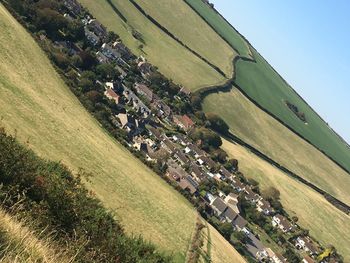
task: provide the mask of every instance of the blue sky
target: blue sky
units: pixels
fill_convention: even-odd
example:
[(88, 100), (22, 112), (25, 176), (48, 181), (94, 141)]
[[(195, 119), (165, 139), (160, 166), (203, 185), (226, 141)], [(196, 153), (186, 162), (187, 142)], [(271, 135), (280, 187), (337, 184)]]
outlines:
[(350, 1), (346, 0), (291, 0), (287, 1), (279, 0), (211, 0), (223, 16), (242, 34), (247, 38), (250, 42), (306, 101), (350, 144), (350, 27)]

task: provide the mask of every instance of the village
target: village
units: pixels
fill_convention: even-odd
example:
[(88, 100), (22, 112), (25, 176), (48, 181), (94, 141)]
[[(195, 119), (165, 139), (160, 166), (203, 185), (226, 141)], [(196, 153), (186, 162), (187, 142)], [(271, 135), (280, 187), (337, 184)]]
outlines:
[[(85, 37), (95, 55), (99, 65), (109, 65), (116, 73), (112, 75), (108, 74), (104, 77), (94, 79), (95, 84), (103, 87), (102, 93), (113, 109), (109, 119), (113, 126), (123, 134), (127, 147), (133, 152), (140, 154), (147, 165), (156, 165), (170, 184), (174, 186), (191, 201), (195, 204), (202, 216), (220, 230), (220, 226), (228, 228), (229, 236), (225, 237), (234, 245), (233, 241), (230, 236), (235, 236), (236, 242), (242, 244), (244, 251), (259, 262), (269, 262), (276, 263), (291, 262), (281, 253), (286, 250), (291, 254), (296, 253), (303, 263), (324, 262), (337, 262), (328, 259), (331, 250), (322, 248), (310, 235), (297, 224), (297, 219), (290, 218), (282, 209), (276, 209), (271, 202), (263, 197), (257, 186), (248, 181), (239, 170), (238, 161), (233, 165), (227, 165), (227, 160), (223, 162), (214, 159), (209, 147), (205, 147), (202, 139), (195, 140), (193, 135), (200, 126), (196, 114), (175, 105), (190, 105), (192, 93), (185, 87), (179, 86), (177, 91), (162, 97), (160, 92), (152, 89), (154, 74), (158, 74), (156, 68), (142, 56), (137, 57), (126, 47), (118, 37), (112, 37), (105, 27), (85, 11), (76, 0), (64, 0), (63, 4), (67, 8), (64, 17), (69, 20), (79, 20), (83, 23)], [(76, 43), (68, 41), (53, 43), (57, 48), (62, 49), (72, 57), (81, 51)], [(269, 238), (274, 243), (273, 248), (260, 238), (260, 233), (274, 234), (274, 238)], [(81, 79), (82, 70), (77, 66), (75, 70), (77, 79)], [(261, 218), (265, 220), (260, 226), (256, 222), (252, 222), (251, 218)], [(136, 69), (137, 77), (130, 78), (131, 71), (134, 75)]]

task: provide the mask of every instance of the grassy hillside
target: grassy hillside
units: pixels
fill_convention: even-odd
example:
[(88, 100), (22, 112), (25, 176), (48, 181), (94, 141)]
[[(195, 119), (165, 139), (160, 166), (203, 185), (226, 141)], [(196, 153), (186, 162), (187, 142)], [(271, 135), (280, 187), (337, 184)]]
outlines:
[(52, 160), (61, 161), (75, 171), (82, 169), (95, 175), (90, 178), (89, 188), (102, 200), (106, 207), (114, 211), (127, 232), (137, 235), (141, 235), (146, 239), (158, 244), (163, 250), (179, 252), (179, 259), (183, 258), (187, 250), (196, 221), (196, 212), (186, 200), (103, 131), (100, 126), (84, 109), (53, 69), (45, 55), (25, 31), (1, 5), (0, 7), (0, 126), (4, 126), (8, 131), (16, 135), (19, 141), (25, 143), (39, 155)]
[(228, 43), (243, 57), (250, 58), (252, 57), (251, 52), (247, 43), (225, 20), (216, 13), (206, 4), (200, 0), (185, 0), (185, 2), (203, 18), (224, 40)]
[[(298, 95), (252, 47), (252, 56), (257, 62), (253, 62), (244, 60), (240, 60), (235, 64), (236, 78), (236, 82), (245, 93), (262, 107), (277, 117), (313, 144), (350, 171), (350, 149), (328, 126)], [(224, 39), (230, 43), (232, 47), (237, 49), (241, 55), (247, 56), (248, 51), (244, 52), (244, 47), (248, 49), (248, 44), (241, 37), (234, 28), (229, 25), (222, 17), (206, 4), (199, 0), (187, 0), (185, 1), (193, 7)], [(286, 100), (298, 107), (299, 111), (306, 114), (307, 124), (300, 120), (286, 105)], [(231, 104), (224, 104), (229, 108)], [(234, 111), (234, 109), (229, 110)]]
[[(246, 98), (236, 89), (226, 93), (221, 93), (213, 94), (206, 98), (203, 104), (205, 111), (219, 113), (229, 125), (233, 133), (264, 153), (277, 162), (343, 201), (350, 204), (350, 176), (324, 155), (296, 135), (257, 107)], [(224, 105), (230, 105), (228, 108)]]
[[(208, 86), (218, 84), (225, 82), (225, 78), (203, 61), (171, 38), (152, 23), (127, 0), (111, 0), (112, 4), (127, 18), (127, 23), (123, 22), (117, 14), (113, 10), (106, 0), (95, 1), (87, 0), (79, 0), (83, 5), (88, 8), (93, 15), (110, 30), (115, 31), (131, 49), (136, 54), (145, 56), (151, 63), (158, 67), (163, 74), (172, 79), (177, 83), (184, 85), (190, 89), (195, 90), (204, 86)], [(132, 35), (133, 28), (141, 33), (145, 43), (138, 42)], [(226, 56), (228, 57), (223, 63), (228, 66), (230, 54)], [(143, 46), (142, 50), (138, 47), (142, 44)]]
[[(233, 59), (237, 54), (227, 43), (223, 41), (218, 34), (209, 27), (207, 23), (200, 18), (183, 0), (167, 0), (169, 1), (158, 0), (148, 1), (136, 0), (137, 3), (150, 15), (185, 44), (195, 51), (200, 54), (213, 64), (220, 68), (229, 78), (233, 73)], [(192, 25), (190, 26), (182, 26), (184, 25)]]
[(259, 182), (262, 189), (271, 186), (277, 187), (281, 194), (281, 202), (291, 216), (296, 215), (299, 219), (298, 224), (310, 230), (310, 234), (318, 240), (324, 245), (333, 244), (344, 257), (344, 262), (350, 261), (350, 248), (348, 245), (350, 241), (350, 217), (345, 214), (334, 207), (329, 203), (320, 195), (304, 185), (292, 179), (282, 172), (256, 156), (244, 148), (227, 141), (223, 139), (223, 148), (232, 156), (239, 159), (239, 166), (241, 171), (249, 178), (253, 178)]
[(0, 251), (0, 261), (4, 263), (38, 262), (49, 263), (66, 263), (71, 262), (72, 259), (60, 252), (57, 248), (53, 246), (52, 241), (48, 238), (38, 238), (38, 233), (33, 232), (13, 217), (0, 209), (0, 238), (1, 242)]

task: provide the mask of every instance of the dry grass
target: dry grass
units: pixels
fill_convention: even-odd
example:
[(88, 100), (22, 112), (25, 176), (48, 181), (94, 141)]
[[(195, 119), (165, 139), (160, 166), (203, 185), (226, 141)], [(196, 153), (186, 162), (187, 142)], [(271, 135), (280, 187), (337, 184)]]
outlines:
[(330, 194), (338, 198), (346, 203), (350, 204), (350, 175), (343, 170), (312, 146), (297, 136), (271, 117), (266, 114), (253, 104), (236, 89), (228, 93), (220, 93), (209, 95), (204, 102), (204, 109), (208, 112), (215, 112), (222, 116), (229, 125), (232, 132), (274, 160)]
[(37, 234), (33, 232), (1, 209), (0, 210), (0, 261), (6, 263), (20, 263), (24, 262), (31, 263), (66, 263), (73, 262), (75, 258), (70, 258), (62, 252), (59, 252), (58, 248), (53, 246), (53, 242), (48, 238), (42, 238), (38, 239)]
[(193, 207), (179, 194), (108, 135), (83, 107), (56, 73), (45, 55), (30, 36), (1, 5), (0, 7), (0, 126), (4, 126), (9, 133), (14, 134), (20, 142), (25, 143), (38, 154), (44, 158), (56, 161), (61, 161), (76, 172), (81, 168), (93, 175), (90, 179), (89, 188), (93, 190), (104, 205), (116, 213), (116, 218), (120, 220), (128, 234), (142, 235), (146, 239), (155, 243), (164, 250), (178, 252), (179, 258), (184, 258), (190, 238), (195, 226), (197, 213)]
[(350, 258), (350, 217), (337, 209), (328, 202), (319, 194), (303, 184), (291, 178), (276, 168), (272, 166), (244, 148), (240, 146), (224, 140), (223, 148), (232, 156), (238, 159), (240, 170), (248, 177), (253, 178), (258, 181), (263, 189), (270, 186), (276, 187), (281, 193), (281, 200), (283, 205), (292, 216), (295, 215), (299, 218), (299, 224), (305, 228), (310, 230), (310, 234), (318, 240), (324, 245), (333, 244), (345, 258), (345, 262), (349, 262)]
[(149, 1), (135, 0), (144, 10), (185, 44), (225, 72), (226, 76), (232, 76), (233, 72), (233, 59), (237, 54), (227, 43), (220, 38), (215, 31), (182, 0), (157, 0)]
[[(117, 33), (132, 51), (136, 54), (143, 55), (153, 64), (158, 67), (163, 74), (172, 79), (177, 83), (181, 84), (193, 90), (212, 85), (220, 84), (225, 82), (225, 78), (200, 59), (171, 38), (152, 23), (144, 16), (127, 0), (111, 0), (118, 9), (127, 19), (128, 23), (124, 23), (112, 9), (106, 0), (92, 1), (94, 0), (79, 0), (97, 19), (111, 30)], [(132, 28), (141, 33), (145, 42), (141, 51), (139, 48), (140, 42), (136, 41), (132, 34)], [(230, 58), (228, 54), (226, 61)]]

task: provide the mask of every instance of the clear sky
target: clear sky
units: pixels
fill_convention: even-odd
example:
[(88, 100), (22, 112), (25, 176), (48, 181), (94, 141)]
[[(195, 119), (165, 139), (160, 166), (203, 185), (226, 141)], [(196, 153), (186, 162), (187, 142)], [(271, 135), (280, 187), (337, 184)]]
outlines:
[(246, 37), (249, 41), (287, 81), (346, 141), (350, 144), (350, 4), (350, 0), (226, 0), (210, 0), (220, 12), (240, 33)]

